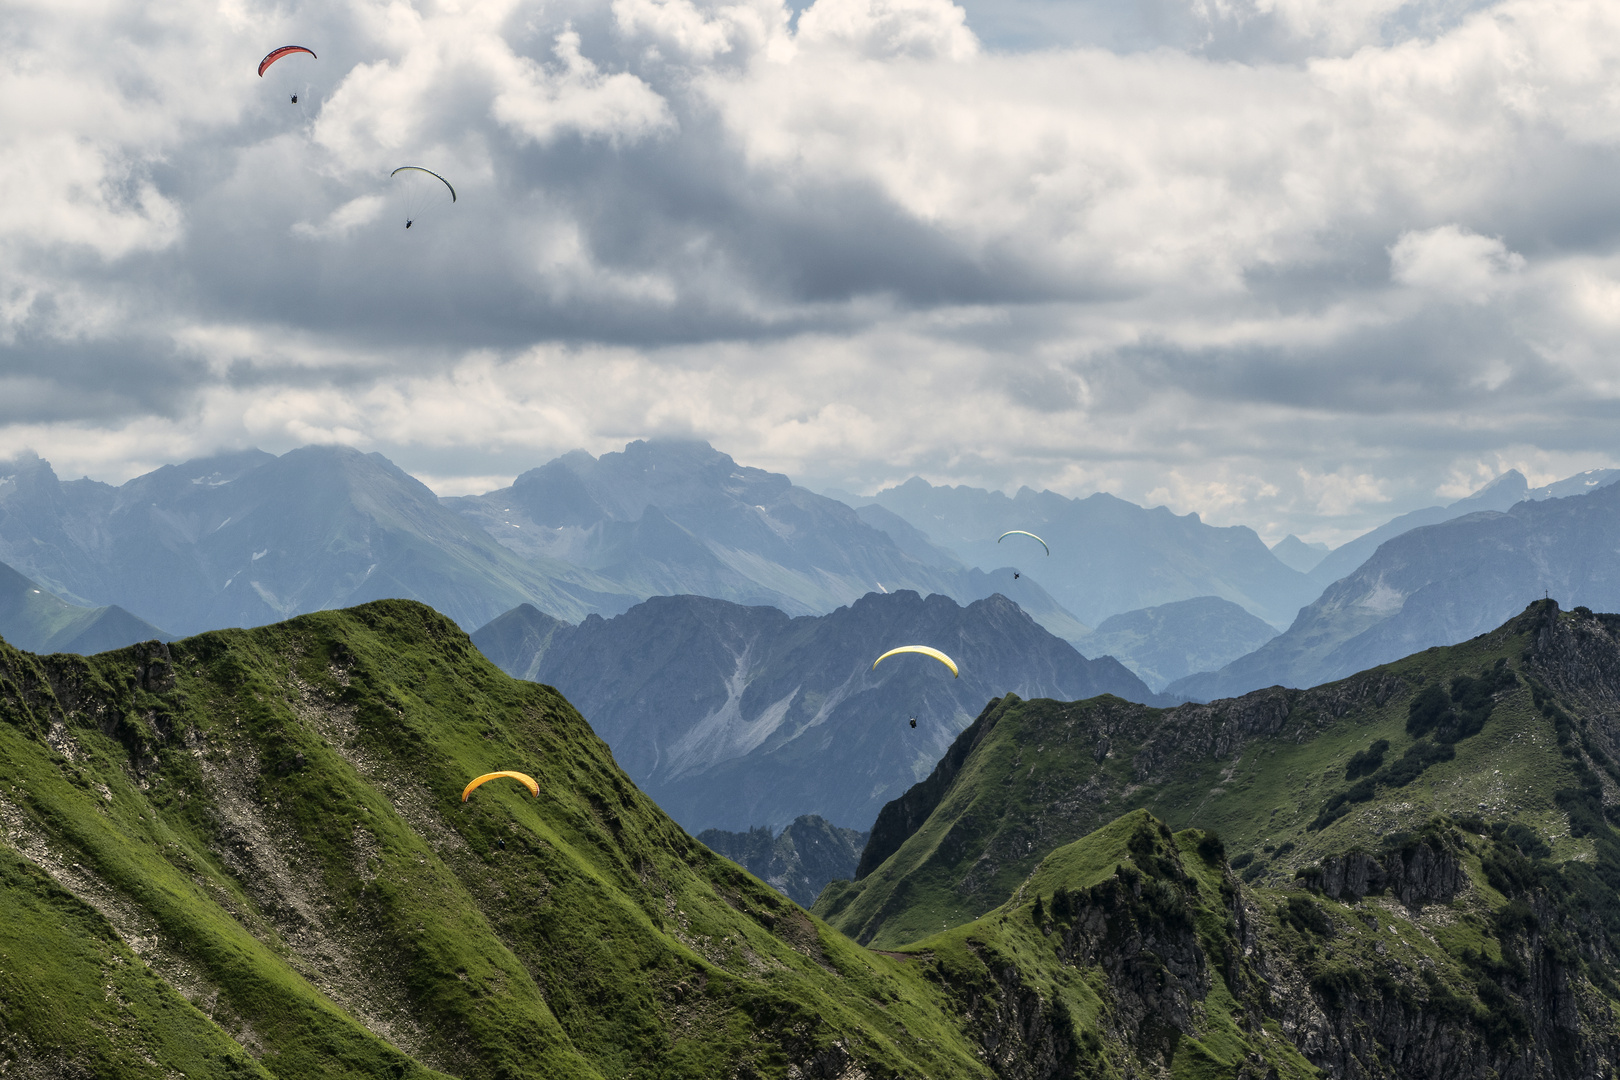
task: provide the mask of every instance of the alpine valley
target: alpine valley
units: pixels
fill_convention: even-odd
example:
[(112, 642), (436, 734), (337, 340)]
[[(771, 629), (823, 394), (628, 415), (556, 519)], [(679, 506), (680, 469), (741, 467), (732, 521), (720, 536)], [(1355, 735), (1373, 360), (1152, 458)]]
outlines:
[[(1074, 700), (995, 695), (920, 781), (880, 810), (853, 880), (830, 883), (810, 913), (691, 838), (631, 781), (581, 715), (555, 690), (503, 674), (450, 619), (411, 601), (385, 600), (247, 630), (225, 630), (87, 656), (0, 652), (0, 1070), (17, 1076), (1010, 1078), (1123, 1077), (1607, 1077), (1620, 1062), (1620, 836), (1608, 819), (1620, 792), (1620, 618), (1539, 600), (1494, 629), (1320, 686), (1163, 708), (1106, 695)], [(498, 768), (526, 771), (540, 794), (493, 782), (463, 798), (467, 778)]]

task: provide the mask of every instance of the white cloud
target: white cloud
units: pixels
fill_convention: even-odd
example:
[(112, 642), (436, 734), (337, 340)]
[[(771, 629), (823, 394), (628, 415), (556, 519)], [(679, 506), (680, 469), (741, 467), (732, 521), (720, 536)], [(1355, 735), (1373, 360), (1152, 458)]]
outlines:
[(978, 53), (978, 41), (966, 25), (966, 11), (948, 0), (816, 0), (799, 16), (797, 41), (806, 49), (831, 49), (871, 59), (908, 58), (964, 62)]
[[(973, 12), (943, 0), (818, 0), (797, 16), (774, 0), (356, 0), (277, 7), (98, 0), (97, 4), (12, 6), (1, 18), (17, 43), (0, 62), (0, 121), (14, 141), (0, 174), (0, 450), (21, 445), (105, 474), (219, 446), (335, 439), (410, 457), (445, 486), (580, 445), (598, 451), (661, 431), (705, 436), (742, 459), (851, 488), (906, 478), (1096, 490), (1315, 536), (1341, 535), (1456, 486), (1496, 459), (1601, 464), (1620, 408), (1620, 188), (1620, 6), (1603, 0), (1274, 0), (1164, 6), (1205, 35), (1127, 51), (1089, 45), (1013, 52), (981, 44)], [(403, 233), (387, 172), (403, 163), (439, 164), (457, 183), (455, 209)], [(318, 45), (317, 88), (297, 110), (252, 73), (259, 55), (296, 34)]]
[(1502, 286), (1504, 279), (1524, 269), (1525, 261), (1521, 255), (1508, 250), (1500, 238), (1480, 236), (1452, 223), (1420, 232), (1406, 231), (1389, 250), (1392, 279), (1401, 284), (1465, 300), (1477, 304), (1486, 302)]
[(492, 101), (493, 114), (498, 121), (534, 141), (545, 142), (564, 132), (575, 132), (588, 137), (603, 137), (613, 141), (632, 141), (669, 130), (674, 124), (665, 102), (637, 77), (624, 72), (604, 76), (595, 64), (580, 53), (580, 36), (570, 29), (556, 36), (555, 51), (560, 70), (550, 70), (531, 60), (516, 58), (516, 71)]

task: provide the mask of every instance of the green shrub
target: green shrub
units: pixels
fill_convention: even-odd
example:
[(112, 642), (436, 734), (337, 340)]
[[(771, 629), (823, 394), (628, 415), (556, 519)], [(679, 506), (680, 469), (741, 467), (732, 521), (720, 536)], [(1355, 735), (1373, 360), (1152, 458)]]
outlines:
[(1367, 750), (1356, 752), (1350, 759), (1345, 772), (1346, 781), (1373, 774), (1383, 763), (1384, 756), (1391, 744), (1385, 739), (1379, 739), (1370, 745)]
[(1443, 687), (1438, 684), (1430, 684), (1417, 693), (1409, 702), (1406, 729), (1408, 734), (1418, 737), (1425, 735), (1440, 724), (1449, 707), (1449, 699)]
[(1278, 915), (1283, 922), (1302, 933), (1323, 937), (1331, 937), (1333, 933), (1333, 925), (1326, 913), (1313, 901), (1304, 896), (1291, 896), (1278, 908)]
[(1415, 780), (1431, 765), (1451, 760), (1455, 757), (1455, 750), (1449, 745), (1438, 745), (1421, 739), (1409, 748), (1398, 761), (1381, 772), (1379, 778), (1391, 787), (1403, 787)]

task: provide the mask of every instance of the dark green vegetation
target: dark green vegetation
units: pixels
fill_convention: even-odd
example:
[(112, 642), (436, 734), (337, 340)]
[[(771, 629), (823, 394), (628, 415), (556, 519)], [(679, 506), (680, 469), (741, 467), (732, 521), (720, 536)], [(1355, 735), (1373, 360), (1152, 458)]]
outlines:
[[(1178, 828), (1178, 849), (1239, 874), (1222, 878), (1245, 967), (1267, 986), (1250, 1000), (1235, 974), (1185, 998), (1183, 1011), (1230, 993), (1254, 1027), (1285, 1031), (1313, 1064), (1343, 1076), (1606, 1076), (1620, 1058), (1615, 1012), (1620, 1000), (1620, 837), (1608, 820), (1620, 777), (1620, 618), (1539, 602), (1498, 630), (1457, 646), (1429, 651), (1312, 691), (1266, 690), (1238, 699), (1158, 711), (1118, 702), (993, 701), (927, 780), (880, 815), (857, 881), (831, 883), (814, 910), (859, 939), (889, 948), (924, 948), (942, 928), (1001, 921), (1009, 893), (1031, 905), (1038, 922), (1076, 909), (1076, 877), (1088, 887), (1115, 870), (1096, 845), (1136, 805)], [(1191, 894), (1176, 904), (1168, 871), (1144, 875), (1141, 889), (1166, 927), (1200, 916)], [(1230, 957), (1217, 938), (1199, 938), (1206, 968), (1218, 970)], [(1117, 1009), (1126, 963), (1109, 980)], [(1087, 892), (1085, 912), (1109, 902)], [(1208, 1075), (1233, 1075), (1226, 1063)]]
[(780, 892), (808, 908), (829, 881), (852, 877), (869, 834), (836, 826), (817, 816), (804, 814), (774, 836), (769, 828), (757, 827), (743, 833), (711, 829), (699, 833), (697, 839), (712, 850), (736, 862)]
[[(859, 882), (830, 884), (817, 909), (891, 951), (863, 948), (685, 835), (631, 784), (579, 715), (553, 691), (500, 674), (449, 621), (414, 603), (391, 602), (85, 658), (0, 651), (0, 1069), (22, 1075), (404, 1077), (1068, 1078), (1609, 1077), (1619, 1059), (1620, 840), (1605, 817), (1620, 773), (1620, 618), (1538, 604), (1497, 632), (1319, 688), (1160, 711), (1114, 699), (992, 702), (926, 781), (884, 811)], [(1393, 771), (1421, 745), (1451, 750), (1400, 786), (1376, 779), (1372, 797), (1313, 831), (1323, 801)], [(466, 778), (494, 768), (522, 768), (542, 784), (539, 800), (500, 780), (459, 801)]]
[[(873, 1076), (987, 1076), (936, 987), (816, 924), (789, 901), (690, 839), (632, 786), (584, 722), (555, 692), (502, 675), (443, 617), (412, 603), (388, 601), (245, 632), (221, 632), (91, 657), (36, 657), (0, 646), (0, 911), (0, 1067), (29, 1075), (395, 1077), (445, 1074), (468, 1077), (777, 1076), (847, 1061), (854, 1046)], [(463, 805), (459, 793), (468, 777), (499, 766), (525, 769), (543, 785), (537, 801), (510, 783), (488, 784)]]

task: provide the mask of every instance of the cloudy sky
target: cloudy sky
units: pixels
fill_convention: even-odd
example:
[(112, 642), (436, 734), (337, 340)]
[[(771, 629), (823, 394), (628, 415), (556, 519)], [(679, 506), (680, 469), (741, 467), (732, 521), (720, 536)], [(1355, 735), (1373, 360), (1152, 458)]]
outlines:
[[(574, 446), (600, 453), (637, 437), (689, 435), (811, 486), (869, 491), (918, 473), (933, 481), (1113, 494), (1259, 530), (1338, 542), (1403, 510), (1457, 497), (1512, 466), (1537, 483), (1620, 461), (1620, 4), (1605, 0), (968, 0), (820, 0), (799, 9), (770, 0), (2, 0), (0, 85), (0, 457), (31, 448), (67, 475), (116, 480), (222, 447), (341, 442), (384, 453), (446, 495), (485, 490)], [(260, 56), (290, 42), (319, 54), (289, 57), (257, 77)], [(443, 173), (458, 199), (421, 174), (388, 175), (408, 163)]]

